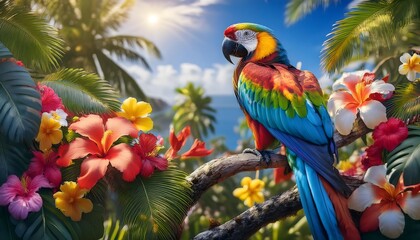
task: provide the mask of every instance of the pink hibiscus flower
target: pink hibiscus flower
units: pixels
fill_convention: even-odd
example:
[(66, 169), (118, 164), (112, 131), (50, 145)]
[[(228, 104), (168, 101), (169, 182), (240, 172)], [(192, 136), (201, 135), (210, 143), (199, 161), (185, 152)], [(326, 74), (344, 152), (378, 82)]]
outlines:
[(112, 146), (120, 137), (127, 135), (133, 137), (137, 137), (138, 131), (131, 122), (126, 119), (119, 117), (113, 118), (109, 118), (104, 127), (103, 119), (97, 115), (90, 115), (80, 118), (80, 120), (70, 125), (69, 129), (74, 131), (83, 136), (83, 138), (77, 138), (67, 145), (62, 145), (59, 150), (60, 157), (57, 161), (58, 165), (64, 167), (69, 166), (74, 159), (85, 158), (81, 165), (81, 172), (77, 182), (81, 188), (91, 189), (105, 174), (109, 165), (113, 166), (123, 174), (122, 177), (125, 181), (133, 181), (138, 174), (141, 166), (131, 149), (130, 145), (123, 143)]
[(150, 133), (142, 133), (139, 137), (139, 142), (133, 146), (133, 150), (138, 156), (141, 163), (142, 169), (141, 167), (140, 175), (144, 177), (150, 177), (154, 172), (155, 168), (161, 171), (167, 169), (168, 165), (168, 161), (165, 157), (160, 157), (158, 153), (159, 148), (157, 146), (157, 142), (158, 140), (156, 136)]
[(32, 178), (24, 174), (20, 180), (16, 175), (10, 175), (7, 180), (0, 188), (0, 205), (3, 206), (9, 205), (8, 209), (13, 218), (18, 220), (22, 220), (27, 218), (29, 212), (36, 212), (40, 210), (42, 206), (42, 197), (36, 192), (42, 187), (50, 187), (48, 181), (41, 175)]
[(349, 135), (352, 129), (358, 113), (366, 126), (371, 129), (375, 128), (378, 124), (387, 120), (385, 107), (378, 99), (377, 93), (378, 93), (389, 98), (391, 93), (395, 90), (394, 86), (382, 80), (374, 80), (374, 74), (363, 71), (354, 73), (345, 74), (338, 80), (334, 83), (333, 88), (335, 92), (331, 94), (328, 103), (328, 110), (335, 119), (335, 125), (339, 133), (343, 135)]
[(374, 166), (368, 169), (364, 177), (365, 183), (355, 190), (349, 198), (348, 204), (349, 208), (363, 213), (360, 220), (360, 228), (361, 232), (375, 231), (378, 227), (382, 234), (390, 238), (397, 238), (404, 232), (405, 220), (404, 213), (415, 220), (420, 220), (420, 196), (417, 192), (420, 185), (412, 186), (404, 186), (403, 177), (401, 176), (399, 183), (395, 186), (389, 183), (386, 176), (386, 168), (383, 164), (379, 166)]
[(42, 106), (41, 112), (48, 112), (53, 111), (59, 109), (64, 109), (64, 107), (61, 98), (55, 93), (53, 89), (45, 85), (38, 83), (38, 89), (41, 94), (41, 98)]
[(62, 180), (61, 172), (56, 162), (58, 158), (58, 153), (51, 151), (45, 153), (37, 151), (32, 152), (34, 155), (28, 168), (27, 175), (33, 178), (38, 175), (44, 175), (45, 177), (54, 188), (59, 186)]

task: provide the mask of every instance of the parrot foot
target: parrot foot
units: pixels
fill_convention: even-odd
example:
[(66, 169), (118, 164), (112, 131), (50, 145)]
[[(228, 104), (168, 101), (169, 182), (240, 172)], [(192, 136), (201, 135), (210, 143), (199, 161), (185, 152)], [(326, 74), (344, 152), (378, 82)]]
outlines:
[(249, 153), (253, 154), (261, 159), (259, 160), (262, 161), (266, 164), (269, 165), (271, 162), (271, 156), (270, 158), (271, 151), (261, 150), (254, 149), (248, 148), (247, 148), (243, 150), (243, 153)]

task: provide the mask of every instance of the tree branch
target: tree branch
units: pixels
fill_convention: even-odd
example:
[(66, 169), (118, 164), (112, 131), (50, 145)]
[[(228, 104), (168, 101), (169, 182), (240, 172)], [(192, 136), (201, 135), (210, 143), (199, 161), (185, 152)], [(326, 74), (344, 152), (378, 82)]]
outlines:
[[(279, 195), (271, 198), (261, 204), (257, 204), (231, 220), (217, 227), (199, 234), (193, 239), (240, 239), (249, 237), (267, 224), (292, 215), (302, 208), (298, 192), (296, 187), (295, 187)], [(193, 200), (192, 207), (199, 200), (202, 194), (214, 185), (240, 172), (247, 171), (254, 171), (260, 169), (275, 168), (285, 166), (288, 164), (285, 156), (274, 154), (270, 154), (271, 162), (267, 164), (254, 154), (246, 153), (215, 159), (201, 166), (188, 176), (187, 180), (191, 182), (193, 193)], [(370, 131), (360, 119), (358, 119), (352, 132), (348, 135), (344, 136), (335, 131), (334, 139), (338, 148), (349, 144), (358, 138), (370, 132)], [(362, 182), (361, 178), (343, 177), (352, 190), (358, 187)]]

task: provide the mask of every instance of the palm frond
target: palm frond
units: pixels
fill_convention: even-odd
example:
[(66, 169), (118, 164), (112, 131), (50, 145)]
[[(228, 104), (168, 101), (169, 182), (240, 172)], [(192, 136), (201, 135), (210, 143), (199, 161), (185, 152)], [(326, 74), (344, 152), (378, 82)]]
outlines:
[(359, 5), (348, 13), (348, 16), (344, 19), (337, 22), (334, 27), (330, 37), (324, 43), (324, 48), (322, 51), (322, 65), (326, 71), (332, 72), (341, 68), (353, 55), (359, 56), (356, 50), (360, 48), (361, 44), (360, 36), (361, 34), (360, 28), (366, 27), (370, 23), (374, 22), (378, 16), (388, 13), (387, 8), (388, 5), (383, 3), (384, 2), (376, 3), (367, 2)]
[(58, 67), (59, 63), (59, 60), (63, 53), (63, 41), (59, 38), (58, 38), (56, 29), (51, 26), (41, 17), (28, 12), (23, 8), (6, 3), (0, 10), (0, 41), (13, 53), (15, 57), (21, 60), (30, 68), (39, 69), (43, 71), (47, 71), (54, 67)]
[[(313, 11), (313, 10), (319, 6), (323, 6), (326, 7), (330, 4), (330, 0), (289, 0), (286, 7), (285, 22), (285, 23), (289, 25), (294, 23)], [(339, 0), (333, 0), (336, 2)]]
[[(400, 118), (404, 121), (409, 121), (415, 117), (420, 116), (420, 81), (413, 82), (409, 82), (405, 78), (406, 84), (401, 83), (397, 85), (394, 96), (385, 103), (387, 107), (387, 115), (390, 117)], [(404, 78), (406, 76), (401, 76)]]
[[(15, 62), (7, 61), (0, 63), (0, 134), (8, 138), (9, 141), (15, 142), (30, 141), (35, 137), (39, 130), (41, 106), (40, 93), (36, 90), (36, 86), (25, 68), (18, 66)], [(0, 42), (0, 58), (11, 55), (4, 46)]]
[[(374, 47), (370, 52), (383, 47), (390, 48), (396, 40), (396, 37), (400, 30), (417, 19), (420, 14), (414, 13), (413, 9), (417, 10), (420, 9), (420, 3), (414, 0), (400, 1), (383, 1), (370, 1), (361, 3), (351, 10), (346, 18), (337, 22), (331, 34), (330, 38), (324, 42), (324, 48), (322, 51), (322, 64), (325, 70), (329, 72), (333, 72), (340, 69), (353, 57), (362, 57), (367, 54), (362, 51), (364, 45), (369, 44)], [(407, 9), (406, 14), (402, 14), (402, 9)]]
[(129, 9), (133, 6), (134, 2), (134, 0), (125, 0), (117, 5), (117, 2), (113, 0), (106, 0), (108, 1), (103, 1), (102, 7), (103, 8), (99, 11), (101, 15), (100, 20), (101, 18), (101, 23), (100, 25), (109, 27), (113, 29), (117, 29), (123, 21), (127, 19)]
[(101, 67), (101, 71), (103, 72), (103, 78), (107, 80), (114, 88), (118, 89), (121, 95), (125, 97), (131, 96), (136, 98), (140, 100), (147, 101), (147, 97), (140, 87), (137, 83), (135, 79), (131, 76), (121, 67), (106, 55), (102, 52), (98, 52), (97, 57)]
[(156, 172), (149, 178), (143, 178), (139, 177), (126, 188), (117, 190), (119, 196), (118, 205), (123, 206), (122, 213), (123, 222), (129, 226), (128, 234), (131, 239), (174, 239), (179, 233), (183, 220), (187, 213), (188, 207), (192, 200), (190, 187), (186, 180), (186, 174), (171, 165), (167, 170), (160, 172)]
[(112, 36), (97, 40), (104, 48), (117, 45), (118, 46), (126, 47), (124, 46), (133, 47), (138, 47), (145, 50), (153, 56), (158, 57), (156, 58), (161, 58), (161, 54), (160, 51), (154, 43), (147, 39), (143, 37), (136, 36), (122, 35), (118, 35), (116, 36)]
[(76, 114), (99, 113), (97, 114), (108, 113), (111, 111), (119, 111), (121, 103), (118, 99), (118, 95), (108, 83), (100, 78), (95, 74), (88, 73), (80, 69), (62, 69), (59, 71), (48, 75), (40, 82), (42, 83), (54, 89), (54, 90), (62, 99), (64, 105), (72, 112)]

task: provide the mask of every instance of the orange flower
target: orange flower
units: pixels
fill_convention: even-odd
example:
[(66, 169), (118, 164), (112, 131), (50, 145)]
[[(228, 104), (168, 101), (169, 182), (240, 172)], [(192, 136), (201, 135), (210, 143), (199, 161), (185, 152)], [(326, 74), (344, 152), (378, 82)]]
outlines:
[(196, 138), (193, 144), (189, 150), (183, 154), (181, 155), (182, 159), (188, 158), (199, 157), (203, 157), (209, 155), (213, 152), (213, 149), (209, 149), (211, 150), (205, 148), (205, 142), (203, 142), (197, 139)]
[(122, 176), (125, 181), (133, 181), (140, 171), (140, 163), (129, 145), (125, 143), (122, 143), (112, 146), (121, 136), (129, 135), (132, 137), (137, 137), (137, 130), (132, 123), (125, 119), (119, 117), (113, 118), (109, 118), (104, 126), (102, 118), (97, 115), (89, 115), (86, 117), (82, 117), (79, 121), (72, 124), (69, 129), (74, 131), (86, 138), (77, 138), (68, 145), (60, 147), (59, 151), (60, 157), (57, 161), (57, 165), (65, 167), (70, 165), (72, 160), (86, 157), (81, 164), (81, 172), (78, 181), (81, 188), (91, 189), (105, 174), (109, 164), (124, 174)]
[(71, 218), (74, 221), (81, 221), (82, 212), (87, 213), (92, 212), (93, 206), (92, 202), (88, 199), (82, 197), (89, 191), (86, 189), (82, 189), (74, 182), (67, 181), (59, 187), (61, 191), (57, 192), (53, 195), (55, 202), (56, 207), (61, 210), (64, 215)]
[(62, 140), (63, 136), (61, 129), (61, 127), (60, 122), (54, 119), (55, 118), (50, 118), (47, 114), (43, 113), (42, 116), (39, 132), (35, 140), (39, 142), (39, 146), (40, 150), (44, 151), (44, 152), (50, 149), (53, 143), (54, 144), (58, 144)]

